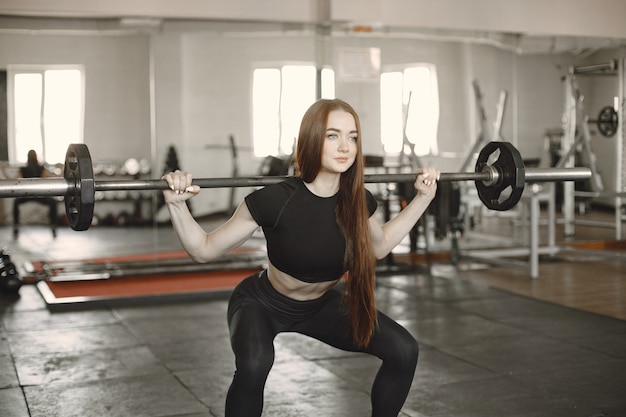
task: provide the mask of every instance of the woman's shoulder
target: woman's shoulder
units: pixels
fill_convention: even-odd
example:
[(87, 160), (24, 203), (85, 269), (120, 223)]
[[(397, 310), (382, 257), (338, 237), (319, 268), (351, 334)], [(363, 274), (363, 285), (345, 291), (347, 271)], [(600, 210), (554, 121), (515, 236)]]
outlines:
[(298, 189), (304, 186), (302, 180), (296, 177), (290, 177), (276, 184), (268, 185), (249, 194), (245, 197), (245, 201), (253, 217), (259, 225), (265, 225), (274, 224), (279, 214), (291, 198), (296, 194)]
[(261, 194), (278, 197), (282, 195), (290, 195), (299, 188), (303, 186), (303, 182), (301, 178), (297, 177), (287, 177), (285, 180), (275, 184), (271, 184), (257, 190), (250, 194)]

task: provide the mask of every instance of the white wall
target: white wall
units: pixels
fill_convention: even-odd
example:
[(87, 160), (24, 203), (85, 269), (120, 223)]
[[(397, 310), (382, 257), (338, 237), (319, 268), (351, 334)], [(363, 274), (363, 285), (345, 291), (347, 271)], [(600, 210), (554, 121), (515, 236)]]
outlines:
[(518, 120), (517, 127), (518, 147), (524, 156), (541, 157), (545, 132), (549, 129), (561, 128), (564, 102), (564, 86), (561, 78), (565, 75), (569, 65), (563, 57), (547, 57), (543, 55), (530, 55), (518, 57), (517, 65), (517, 114)]
[(149, 37), (145, 35), (118, 35), (114, 36), (31, 34), (0, 33), (0, 69), (13, 65), (77, 64), (84, 66), (86, 81), (84, 138), (90, 149), (101, 160), (129, 158), (129, 156), (140, 157), (149, 157), (150, 145), (148, 63), (149, 51), (148, 47)]
[[(184, 168), (193, 172), (196, 177), (231, 177), (233, 168), (229, 149), (206, 149), (207, 144), (227, 145), (229, 135), (234, 135), (237, 145), (248, 148), (252, 147), (251, 104), (252, 71), (255, 66), (286, 61), (315, 64), (315, 43), (312, 37), (289, 36), (281, 37), (231, 37), (209, 32), (183, 34), (181, 47), (182, 75), (182, 123), (185, 134), (176, 143)], [(203, 190), (202, 197), (193, 202), (198, 213), (214, 212), (224, 208), (229, 190)], [(261, 161), (254, 157), (250, 151), (242, 150), (239, 154), (239, 175), (257, 175)], [(242, 194), (250, 190), (238, 190)]]
[(249, 0), (175, 0), (109, 0), (105, 1), (63, 0), (50, 1), (46, 0), (3, 0), (0, 4), (0, 15), (52, 16), (89, 17), (136, 17), (140, 18), (153, 17), (205, 19), (257, 20), (276, 21), (316, 21), (318, 17), (318, 2), (311, 0), (265, 0), (261, 1)]
[(617, 0), (442, 0), (331, 0), (331, 16), (334, 21), (346, 21), (379, 23), (385, 26), (400, 26), (416, 28), (492, 31), (506, 33), (520, 33), (589, 36), (626, 37), (626, 28), (623, 24), (626, 14), (626, 2)]
[[(441, 151), (464, 154), (478, 135), (478, 116), (471, 84), (474, 79), (479, 81), (483, 92), (485, 109), (491, 124), (495, 120), (497, 100), (502, 89), (509, 92), (502, 135), (517, 144), (525, 157), (541, 157), (544, 130), (559, 126), (563, 109), (563, 86), (560, 78), (575, 60), (570, 54), (518, 54), (510, 49), (464, 41), (418, 39), (414, 37), (344, 34), (340, 36), (318, 36), (307, 26), (253, 23), (204, 22), (168, 23), (153, 31), (93, 30), (104, 23), (78, 19), (39, 32), (28, 30), (0, 30), (0, 68), (19, 63), (76, 63), (85, 65), (87, 84), (85, 138), (95, 160), (122, 159), (130, 156), (152, 158), (154, 177), (160, 176), (169, 144), (176, 144), (181, 166), (199, 176), (232, 176), (232, 162), (228, 150), (207, 150), (206, 144), (228, 144), (228, 135), (234, 135), (239, 145), (251, 148), (251, 71), (258, 63), (285, 62), (333, 63), (336, 48), (347, 46), (381, 47), (383, 67), (419, 62), (433, 63), (437, 66), (441, 101), (439, 139)], [(337, 95), (353, 104), (361, 116), (366, 153), (381, 153), (379, 94), (379, 84), (338, 82)], [(228, 190), (207, 190), (194, 204), (195, 214), (202, 214), (226, 208)], [(240, 175), (255, 174), (260, 162), (248, 153), (240, 151)], [(155, 143), (150, 128), (150, 69), (151, 55), (154, 63)], [(446, 170), (456, 170), (459, 161), (436, 161)], [(604, 93), (599, 92), (595, 112), (604, 104)], [(58, 26), (71, 23), (72, 34), (64, 33)], [(623, 54), (618, 50), (609, 52), (610, 57)], [(239, 197), (250, 190), (237, 190)], [(614, 85), (601, 88), (613, 91)]]
[(333, 22), (366, 22), (395, 27), (454, 29), (519, 33), (614, 37), (626, 38), (626, 28), (623, 24), (626, 17), (626, 2), (619, 0), (414, 0), (210, 0), (116, 0), (100, 1), (68, 0), (3, 0), (0, 4), (0, 15), (120, 17), (149, 17), (267, 21), (312, 22), (320, 23)]

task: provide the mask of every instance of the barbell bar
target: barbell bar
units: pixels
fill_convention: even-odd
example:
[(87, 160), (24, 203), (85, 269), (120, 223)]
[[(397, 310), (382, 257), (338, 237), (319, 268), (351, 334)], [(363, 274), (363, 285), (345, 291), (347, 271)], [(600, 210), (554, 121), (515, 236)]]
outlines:
[[(159, 179), (137, 180), (113, 180), (95, 181), (91, 157), (87, 146), (83, 144), (71, 144), (66, 154), (63, 178), (25, 178), (0, 181), (0, 198), (23, 197), (46, 197), (63, 196), (69, 223), (73, 230), (87, 230), (91, 224), (95, 200), (95, 192), (120, 191), (164, 190), (168, 188), (166, 181)], [(573, 168), (525, 168), (521, 155), (513, 145), (507, 142), (490, 142), (479, 152), (475, 172), (441, 173), (439, 181), (474, 181), (478, 191), (479, 198), (487, 208), (500, 211), (508, 210), (519, 202), (526, 182), (548, 182), (585, 180), (591, 178), (591, 170), (585, 167)], [(193, 180), (193, 184), (205, 188), (254, 187), (276, 184), (286, 180), (288, 176), (253, 176), (230, 178), (198, 178)], [(364, 177), (365, 183), (394, 183), (413, 182), (417, 177), (416, 173), (401, 174), (369, 174)]]
[[(0, 198), (25, 197), (47, 197), (64, 196), (73, 191), (76, 185), (62, 177), (56, 178), (24, 178), (0, 181)], [(250, 177), (222, 178), (196, 178), (191, 183), (202, 188), (228, 188), (265, 186), (279, 183), (289, 178), (289, 176), (248, 176)], [(590, 178), (588, 168), (525, 168), (525, 183), (586, 180)], [(94, 186), (94, 191), (107, 192), (124, 190), (129, 191), (163, 190), (168, 189), (167, 183), (160, 179), (140, 179), (138, 180), (98, 180)], [(496, 181), (499, 174), (488, 168), (482, 172), (449, 173), (441, 172), (439, 181), (480, 181), (488, 183)], [(399, 174), (367, 174), (363, 177), (366, 183), (399, 183), (412, 182), (416, 180), (417, 174), (411, 173), (401, 173)]]

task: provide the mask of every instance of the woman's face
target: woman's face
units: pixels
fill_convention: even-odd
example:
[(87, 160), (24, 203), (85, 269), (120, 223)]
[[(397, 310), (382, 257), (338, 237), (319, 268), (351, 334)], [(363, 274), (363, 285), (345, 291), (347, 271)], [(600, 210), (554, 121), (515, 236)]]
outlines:
[(355, 160), (357, 153), (357, 142), (359, 139), (355, 120), (351, 113), (341, 110), (334, 110), (329, 113), (328, 117), (323, 149), (322, 155), (321, 172), (334, 173), (343, 173), (351, 167)]

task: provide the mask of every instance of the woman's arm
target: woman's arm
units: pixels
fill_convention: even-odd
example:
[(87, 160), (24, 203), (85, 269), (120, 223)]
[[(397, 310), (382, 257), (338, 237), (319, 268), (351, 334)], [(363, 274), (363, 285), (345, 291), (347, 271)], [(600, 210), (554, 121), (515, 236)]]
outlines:
[(418, 193), (407, 206), (396, 216), (381, 226), (375, 216), (371, 216), (369, 221), (371, 237), (375, 255), (377, 259), (381, 259), (388, 255), (394, 247), (398, 245), (402, 240), (410, 231), (424, 213), (435, 196), (439, 174), (438, 170), (431, 168), (425, 168), (420, 170), (419, 174), (415, 182), (415, 187)]
[(168, 182), (171, 190), (164, 190), (163, 194), (169, 211), (174, 229), (184, 249), (195, 262), (207, 262), (223, 255), (238, 247), (251, 237), (258, 227), (244, 202), (241, 203), (231, 218), (225, 223), (213, 231), (208, 233), (200, 226), (189, 211), (186, 200), (198, 194), (201, 189), (197, 186), (191, 186), (191, 174), (176, 171), (175, 173), (166, 174), (163, 178)]

